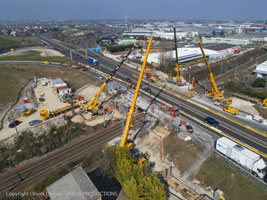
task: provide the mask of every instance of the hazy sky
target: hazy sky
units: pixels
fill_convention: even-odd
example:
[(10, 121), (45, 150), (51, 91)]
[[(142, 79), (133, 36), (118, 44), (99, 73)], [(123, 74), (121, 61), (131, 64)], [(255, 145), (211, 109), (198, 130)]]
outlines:
[(73, 19), (124, 19), (125, 13), (128, 15), (128, 19), (227, 19), (246, 20), (253, 19), (267, 19), (267, 14), (266, 10), (267, 6), (267, 0), (0, 0), (0, 20), (16, 20), (20, 19), (33, 20), (47, 20), (60, 19), (64, 20)]

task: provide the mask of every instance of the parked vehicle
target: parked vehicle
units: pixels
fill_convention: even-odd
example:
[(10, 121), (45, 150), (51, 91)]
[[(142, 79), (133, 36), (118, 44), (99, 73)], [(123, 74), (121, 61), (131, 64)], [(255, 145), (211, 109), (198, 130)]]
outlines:
[(204, 121), (212, 126), (217, 127), (218, 127), (219, 123), (219, 122), (215, 120), (215, 119), (211, 117), (207, 117), (207, 119), (206, 117)]
[(80, 69), (83, 71), (87, 71), (88, 69), (88, 68), (84, 66)]
[(231, 107), (224, 107), (223, 110), (234, 115), (237, 115), (238, 113), (238, 109)]
[(86, 58), (88, 59), (88, 61), (94, 65), (99, 65), (99, 64), (98, 60), (90, 57)]
[(242, 166), (244, 168), (251, 172), (253, 175), (262, 179), (266, 180), (266, 172), (267, 167), (263, 159), (256, 153), (248, 149), (225, 137), (222, 137), (216, 141), (216, 147), (215, 145), (216, 150), (235, 162)]
[(33, 120), (28, 123), (30, 126), (34, 126), (33, 125), (43, 122), (40, 120)]
[(30, 115), (36, 111), (37, 110), (31, 109), (30, 109), (26, 111), (22, 113), (21, 112), (21, 116), (26, 116), (26, 117)]
[(170, 110), (171, 115), (174, 117), (175, 117), (179, 116), (180, 112), (179, 111), (179, 107), (171, 107)]
[(41, 97), (42, 98), (39, 98), (40, 103), (41, 102), (45, 101), (45, 99)]
[(11, 128), (13, 128), (21, 123), (22, 123), (22, 122), (18, 120), (16, 120), (12, 121), (11, 123), (9, 123), (8, 127)]

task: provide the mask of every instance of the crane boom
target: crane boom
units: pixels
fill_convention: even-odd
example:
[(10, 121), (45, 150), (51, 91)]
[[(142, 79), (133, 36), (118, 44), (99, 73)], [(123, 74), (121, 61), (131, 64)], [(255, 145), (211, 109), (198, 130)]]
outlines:
[(203, 49), (202, 45), (200, 41), (197, 42), (199, 45), (204, 58), (207, 68), (208, 68), (211, 81), (213, 87), (212, 90), (212, 96), (222, 96), (222, 93), (220, 93), (217, 87), (217, 85), (215, 81), (214, 76), (212, 72), (206, 56)]
[(175, 48), (175, 52), (176, 58), (175, 62), (177, 75), (176, 76), (176, 82), (182, 81), (180, 79), (180, 74), (178, 60), (178, 49), (176, 48), (178, 48), (177, 44), (176, 33), (176, 26), (173, 26), (174, 32), (174, 36)]
[(143, 75), (146, 65), (147, 59), (149, 52), (152, 41), (152, 36), (151, 36), (149, 41), (145, 56), (141, 70), (138, 80), (136, 88), (132, 102), (131, 106), (129, 110), (128, 116), (126, 122), (125, 127), (122, 138), (120, 145), (122, 147), (126, 145), (127, 145), (128, 133), (130, 128), (135, 106), (138, 95), (142, 80)]
[(109, 76), (110, 77), (107, 77), (105, 82), (102, 85), (98, 91), (95, 95), (90, 101), (87, 106), (86, 110), (97, 110), (99, 109), (98, 100), (100, 95), (103, 91), (107, 85), (108, 83), (113, 77), (123, 64), (127, 59), (130, 54), (131, 54), (135, 47), (137, 47), (137, 46), (135, 43), (134, 45), (123, 58), (117, 67), (113, 70)]

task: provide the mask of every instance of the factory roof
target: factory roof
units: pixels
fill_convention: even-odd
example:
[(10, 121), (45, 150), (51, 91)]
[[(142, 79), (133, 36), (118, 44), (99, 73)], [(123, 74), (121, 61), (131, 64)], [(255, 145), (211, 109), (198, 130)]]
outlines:
[(220, 51), (232, 48), (237, 46), (237, 45), (222, 43), (218, 44), (209, 44), (204, 46), (205, 50), (206, 49), (217, 51)]
[(66, 175), (61, 178), (49, 186), (47, 188), (48, 193), (52, 200), (97, 200), (100, 195), (100, 194), (97, 189), (93, 183), (89, 178), (81, 166), (80, 166)]
[(256, 70), (255, 68), (254, 72), (257, 73), (266, 75), (267, 73), (267, 61), (264, 62), (256, 66)]

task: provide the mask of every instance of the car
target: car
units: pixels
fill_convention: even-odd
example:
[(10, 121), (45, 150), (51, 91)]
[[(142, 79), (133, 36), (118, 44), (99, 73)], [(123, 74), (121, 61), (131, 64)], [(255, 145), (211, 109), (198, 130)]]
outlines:
[(30, 126), (34, 126), (33, 125), (43, 122), (40, 120), (33, 120), (28, 123)]
[(143, 89), (145, 90), (143, 91), (145, 91), (149, 93), (153, 92), (152, 91), (151, 88), (147, 87)]
[(88, 69), (88, 68), (84, 66), (84, 67), (81, 68), (82, 71), (87, 71)]
[(39, 99), (40, 103), (41, 102), (45, 101), (45, 99), (41, 97)]
[(9, 123), (8, 127), (11, 128), (13, 128), (23, 122), (16, 120), (15, 120), (13, 121), (10, 123)]
[(219, 122), (215, 120), (215, 119), (211, 117), (207, 117), (207, 119), (206, 117), (204, 121), (209, 124), (215, 127), (218, 127), (219, 123)]
[(127, 82), (131, 83), (133, 81), (131, 79), (127, 77), (126, 80)]

